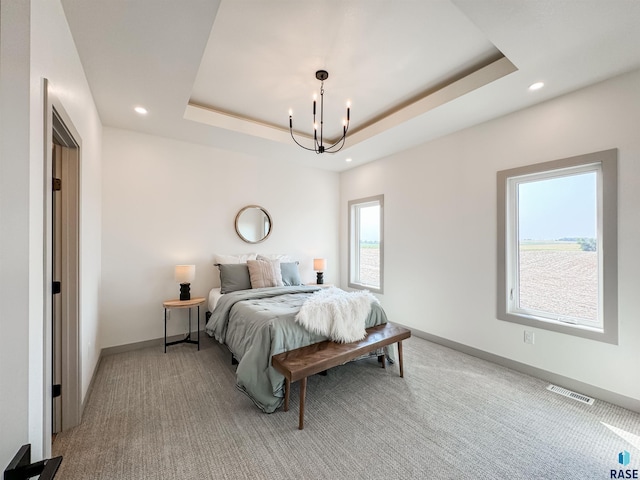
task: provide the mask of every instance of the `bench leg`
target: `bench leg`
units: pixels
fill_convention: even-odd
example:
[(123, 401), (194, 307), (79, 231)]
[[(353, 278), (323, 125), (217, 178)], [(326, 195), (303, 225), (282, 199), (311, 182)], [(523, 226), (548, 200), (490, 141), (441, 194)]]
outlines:
[(307, 381), (306, 377), (300, 380), (300, 394), (299, 417), (299, 430), (302, 430), (304, 427), (304, 411), (306, 391)]
[(378, 362), (381, 363), (381, 367), (384, 369), (386, 369), (386, 365), (385, 356), (384, 354), (382, 355), (378, 355)]
[(285, 412), (289, 410), (289, 406), (290, 386), (291, 381), (287, 378), (285, 378), (285, 395), (284, 410)]
[(399, 361), (400, 377), (403, 377), (403, 358), (402, 341), (399, 341), (398, 344), (398, 353)]

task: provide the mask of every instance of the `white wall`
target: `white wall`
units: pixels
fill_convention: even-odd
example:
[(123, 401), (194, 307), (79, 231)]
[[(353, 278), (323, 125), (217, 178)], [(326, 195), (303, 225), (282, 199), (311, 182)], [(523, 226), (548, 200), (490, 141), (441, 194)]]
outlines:
[(3, 0), (1, 4), (2, 68), (0, 72), (0, 93), (2, 117), (0, 212), (0, 260), (3, 274), (0, 278), (1, 374), (0, 403), (1, 433), (0, 438), (0, 466), (4, 467), (22, 444), (31, 443), (33, 460), (50, 455), (50, 333), (45, 311), (48, 300), (45, 296), (44, 231), (46, 216), (44, 209), (45, 167), (43, 78), (48, 78), (55, 89), (55, 93), (80, 135), (83, 147), (81, 162), (81, 290), (80, 294), (82, 347), (81, 354), (83, 400), (98, 357), (96, 342), (98, 319), (98, 289), (100, 282), (100, 182), (101, 124), (60, 3), (48, 0)]
[(28, 441), (28, 435), (29, 288), (29, 96), (29, 0), (18, 0), (10, 2), (2, 0), (0, 4), (0, 273), (0, 433), (0, 472), (4, 469), (20, 446)]
[[(448, 136), (413, 149), (344, 173), (341, 177), (341, 277), (346, 287), (347, 204), (348, 200), (379, 194), (385, 194), (385, 293), (380, 298), (391, 320), (446, 339), (560, 375), (637, 400), (640, 396), (637, 368), (640, 363), (640, 276), (640, 251), (637, 246), (640, 235), (640, 140), (637, 129), (640, 124), (640, 72), (634, 72), (505, 117)], [(523, 326), (496, 320), (496, 171), (601, 150), (619, 148), (619, 346), (536, 329), (534, 345), (523, 344)]]
[[(174, 265), (184, 263), (196, 265), (196, 279), (191, 288), (192, 296), (207, 296), (210, 289), (220, 284), (213, 262), (213, 254), (262, 253), (286, 253), (299, 260), (302, 279), (309, 282), (316, 280), (311, 264), (315, 255), (328, 258), (327, 282), (338, 282), (338, 218), (339, 174), (250, 157), (185, 142), (106, 127), (103, 134), (102, 300), (100, 337), (102, 348), (161, 338), (163, 334), (163, 301), (178, 297), (179, 287), (173, 279)], [(267, 240), (258, 244), (246, 244), (237, 235), (234, 228), (235, 215), (243, 206), (257, 204), (267, 209), (273, 220), (273, 232)], [(169, 324), (168, 335), (186, 332), (182, 312), (175, 312)]]

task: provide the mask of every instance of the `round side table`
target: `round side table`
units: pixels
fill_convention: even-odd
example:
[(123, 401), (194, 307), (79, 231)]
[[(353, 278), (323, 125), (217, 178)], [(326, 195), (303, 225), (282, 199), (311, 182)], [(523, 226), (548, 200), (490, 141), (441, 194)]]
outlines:
[[(172, 300), (163, 301), (164, 313), (164, 353), (166, 353), (167, 346), (183, 343), (189, 343), (196, 344), (199, 350), (200, 345), (199, 340), (200, 310), (200, 306), (205, 303), (205, 297), (194, 297), (189, 300), (180, 300), (176, 299)], [(186, 309), (189, 311), (189, 330), (187, 334), (183, 339), (170, 342), (167, 342), (167, 311), (170, 309)], [(197, 339), (193, 340), (191, 337), (191, 310), (193, 307), (197, 307)]]

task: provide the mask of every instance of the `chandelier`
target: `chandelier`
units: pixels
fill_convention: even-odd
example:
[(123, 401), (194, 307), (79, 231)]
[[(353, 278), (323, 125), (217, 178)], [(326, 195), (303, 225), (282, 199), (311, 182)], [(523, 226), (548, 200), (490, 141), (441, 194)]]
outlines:
[(313, 126), (314, 130), (313, 143), (313, 148), (309, 148), (301, 144), (295, 137), (293, 133), (293, 129), (292, 110), (289, 111), (289, 124), (291, 136), (295, 143), (306, 150), (313, 151), (317, 154), (326, 153), (335, 153), (342, 149), (345, 143), (347, 131), (349, 127), (350, 113), (350, 103), (347, 101), (347, 107), (346, 120), (343, 120), (343, 133), (341, 137), (329, 146), (325, 146), (323, 142), (323, 112), (324, 80), (328, 79), (329, 73), (325, 70), (318, 70), (315, 75), (317, 79), (321, 81), (320, 96), (320, 120), (319, 125), (316, 120), (316, 96), (314, 93), (313, 108)]

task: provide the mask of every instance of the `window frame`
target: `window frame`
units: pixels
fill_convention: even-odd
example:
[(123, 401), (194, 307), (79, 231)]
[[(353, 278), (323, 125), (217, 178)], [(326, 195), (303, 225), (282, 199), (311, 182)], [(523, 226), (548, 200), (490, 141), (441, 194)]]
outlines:
[[(497, 318), (501, 320), (618, 345), (617, 267), (617, 149), (609, 150), (505, 170), (497, 172)], [(517, 287), (517, 223), (517, 199), (513, 198), (518, 178), (526, 177), (544, 179), (582, 173), (595, 170), (597, 166), (598, 225), (599, 305), (599, 315), (602, 319), (602, 328), (579, 324), (567, 323), (513, 308), (519, 294)], [(512, 300), (510, 293), (513, 288), (515, 293)]]
[[(348, 201), (348, 220), (349, 236), (348, 259), (348, 284), (349, 288), (366, 290), (376, 293), (383, 294), (384, 288), (384, 194)], [(354, 228), (359, 224), (359, 210), (364, 207), (375, 205), (376, 203), (380, 209), (380, 219), (379, 270), (379, 286), (368, 285), (360, 282), (356, 277), (359, 270), (360, 257), (359, 252), (360, 239), (359, 234), (359, 229)]]

